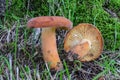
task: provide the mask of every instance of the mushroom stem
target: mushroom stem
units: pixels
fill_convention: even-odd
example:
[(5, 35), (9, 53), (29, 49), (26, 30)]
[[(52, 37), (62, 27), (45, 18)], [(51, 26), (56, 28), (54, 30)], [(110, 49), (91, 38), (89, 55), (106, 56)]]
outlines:
[[(76, 58), (81, 60), (82, 62), (82, 58), (84, 58), (88, 53), (91, 48), (91, 42), (89, 40), (83, 39), (80, 44), (77, 45), (72, 48), (71, 50), (73, 58), (75, 59)], [(74, 57), (75, 54), (75, 58)]]
[(42, 30), (41, 39), (42, 43), (42, 47), (43, 57), (46, 63), (47, 62), (49, 64), (51, 69), (57, 70), (61, 70), (63, 67), (58, 54), (56, 43), (56, 37), (55, 28), (43, 28)]

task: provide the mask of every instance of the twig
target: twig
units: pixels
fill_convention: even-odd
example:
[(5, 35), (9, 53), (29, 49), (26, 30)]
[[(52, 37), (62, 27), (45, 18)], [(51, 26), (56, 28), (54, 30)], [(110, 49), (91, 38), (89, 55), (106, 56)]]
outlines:
[(105, 8), (104, 9), (105, 11), (109, 13), (112, 17), (117, 18), (118, 18), (117, 14), (109, 9)]
[(48, 69), (48, 65), (49, 64), (45, 63), (47, 69), (49, 73), (51, 80), (55, 80), (54, 79), (51, 74), (49, 67)]
[(40, 77), (39, 71), (37, 69), (37, 75), (36, 73), (37, 79), (37, 80), (41, 80)]

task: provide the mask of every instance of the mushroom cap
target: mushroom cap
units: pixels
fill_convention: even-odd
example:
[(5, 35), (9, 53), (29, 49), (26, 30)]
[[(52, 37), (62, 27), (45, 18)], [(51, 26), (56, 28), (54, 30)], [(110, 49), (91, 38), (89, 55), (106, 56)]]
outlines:
[(103, 48), (103, 44), (104, 44), (102, 36), (100, 32), (96, 27), (91, 24), (86, 23), (82, 23), (78, 25), (74, 27), (72, 27), (74, 28), (70, 30), (67, 34), (64, 40), (64, 50), (67, 52), (75, 52), (71, 54), (74, 56), (76, 53), (77, 55), (77, 59), (79, 59), (81, 61), (90, 61), (95, 59), (99, 57), (102, 52)]
[(70, 20), (64, 17), (58, 16), (39, 16), (41, 17), (37, 17), (30, 19), (27, 23), (28, 28), (29, 27), (38, 28), (51, 27), (66, 27), (67, 29), (71, 29), (73, 24), (72, 23)]

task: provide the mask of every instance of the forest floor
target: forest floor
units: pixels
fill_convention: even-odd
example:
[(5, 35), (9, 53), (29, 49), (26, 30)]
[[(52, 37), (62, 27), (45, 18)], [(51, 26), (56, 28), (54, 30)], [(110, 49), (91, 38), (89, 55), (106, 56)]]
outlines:
[[(6, 2), (7, 6), (5, 12), (5, 14), (0, 23), (0, 80), (120, 80), (120, 0), (103, 0), (99, 1), (95, 0), (91, 1), (74, 0), (68, 1), (61, 0), (59, 1), (51, 0), (45, 1), (47, 0), (41, 0), (38, 4), (38, 0), (35, 3), (34, 0), (32, 5), (30, 2), (30, 0), (26, 1), (17, 0), (11, 0), (14, 2), (8, 3), (10, 2)], [(47, 16), (54, 15), (63, 16), (69, 19), (73, 22), (74, 26), (80, 23), (89, 23), (93, 24), (98, 27), (98, 28), (101, 32), (103, 36), (104, 42), (104, 49), (100, 57), (96, 60), (89, 62), (80, 62), (79, 60), (71, 61), (67, 60), (67, 55), (63, 48), (63, 44), (65, 35), (67, 31), (59, 29), (56, 30), (56, 34), (57, 40), (58, 51), (64, 67), (64, 69), (60, 71), (50, 71), (48, 64), (45, 64), (42, 53), (41, 48), (41, 29), (30, 29), (26, 27), (26, 24), (29, 19), (36, 16), (43, 16), (41, 15)]]

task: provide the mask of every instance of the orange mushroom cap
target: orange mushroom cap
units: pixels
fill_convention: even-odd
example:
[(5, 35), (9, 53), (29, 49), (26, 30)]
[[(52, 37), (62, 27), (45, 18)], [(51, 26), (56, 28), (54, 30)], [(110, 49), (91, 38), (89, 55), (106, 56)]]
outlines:
[(27, 24), (28, 27), (33, 27), (37, 28), (44, 27), (66, 27), (67, 29), (71, 29), (73, 24), (72, 23), (71, 21), (66, 18), (58, 16), (43, 16), (39, 17), (36, 17), (29, 20)]
[(70, 30), (67, 34), (64, 40), (64, 49), (66, 52), (70, 52), (74, 60), (74, 56), (81, 61), (90, 61), (95, 59), (99, 57), (103, 49), (103, 40), (102, 36), (100, 32), (96, 27), (91, 24), (86, 23), (82, 23), (78, 25), (74, 27), (72, 27), (74, 28)]

